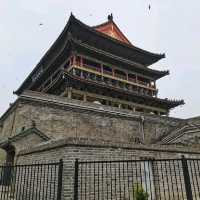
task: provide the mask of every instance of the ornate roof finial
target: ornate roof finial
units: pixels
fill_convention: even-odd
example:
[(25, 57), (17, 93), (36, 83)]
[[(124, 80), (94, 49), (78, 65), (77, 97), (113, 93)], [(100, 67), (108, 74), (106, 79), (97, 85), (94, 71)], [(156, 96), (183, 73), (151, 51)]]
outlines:
[(113, 21), (113, 15), (112, 12), (109, 16), (108, 14), (108, 19), (109, 21)]

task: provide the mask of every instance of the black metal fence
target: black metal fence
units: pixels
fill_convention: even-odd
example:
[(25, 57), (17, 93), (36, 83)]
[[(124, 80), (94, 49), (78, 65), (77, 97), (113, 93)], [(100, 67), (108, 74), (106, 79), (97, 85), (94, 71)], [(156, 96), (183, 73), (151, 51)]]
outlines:
[(100, 161), (80, 162), (76, 159), (75, 168), (74, 200), (135, 200), (142, 199), (141, 196), (145, 197), (150, 200), (195, 200), (200, 199), (200, 159), (187, 159), (183, 158), (181, 159), (149, 160), (137, 160), (115, 161)]
[(0, 200), (12, 200), (10, 199), (17, 200), (61, 200), (62, 182), (63, 161), (61, 159), (60, 162), (44, 164), (20, 165), (10, 166), (12, 165), (6, 165), (0, 166)]

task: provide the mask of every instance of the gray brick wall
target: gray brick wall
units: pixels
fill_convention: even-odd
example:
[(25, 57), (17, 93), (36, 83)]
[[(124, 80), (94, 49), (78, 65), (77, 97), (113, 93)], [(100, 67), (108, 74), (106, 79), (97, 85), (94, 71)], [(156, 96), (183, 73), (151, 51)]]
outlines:
[[(141, 116), (141, 114), (100, 105), (86, 103), (59, 97), (48, 95), (44, 95), (45, 101), (41, 102), (38, 96), (34, 97), (35, 99), (28, 100), (20, 99), (14, 109), (11, 110), (6, 117), (0, 120), (3, 126), (0, 136), (4, 138), (19, 133), (24, 128), (29, 129), (34, 121), (37, 128), (49, 137), (58, 139), (67, 137), (88, 138), (109, 140), (121, 142), (134, 142), (138, 139), (143, 143), (151, 143), (162, 136), (162, 135), (167, 133), (177, 125), (182, 120), (168, 117), (163, 117), (152, 115), (147, 115)], [(145, 119), (143, 124), (141, 118)], [(69, 105), (69, 104), (73, 104), (73, 108)], [(57, 102), (61, 102), (59, 106)]]
[[(62, 158), (64, 160), (63, 191), (63, 200), (69, 200), (73, 199), (74, 169), (74, 162), (76, 158), (83, 161), (96, 160), (125, 160), (129, 159), (133, 160), (146, 157), (159, 159), (166, 158), (179, 158), (183, 153), (188, 157), (199, 157), (199, 148), (195, 146), (191, 147), (167, 146), (150, 145), (155, 141), (172, 130), (183, 120), (167, 117), (163, 117), (152, 115), (145, 115), (115, 108), (81, 102), (64, 98), (49, 95), (31, 94), (31, 96), (21, 97), (12, 109), (4, 116), (0, 120), (2, 127), (0, 130), (0, 136), (1, 140), (19, 133), (23, 128), (27, 129), (31, 127), (34, 120), (37, 129), (53, 139), (48, 143), (31, 148), (32, 144), (40, 143), (41, 140), (32, 136), (20, 140), (13, 144), (16, 147), (18, 155), (16, 159), (18, 163), (25, 163), (57, 161)], [(18, 151), (24, 148), (27, 149), (18, 154)], [(138, 145), (138, 137), (143, 144)]]
[(168, 158), (172, 159), (173, 158), (180, 158), (183, 153), (186, 157), (195, 158), (199, 158), (200, 154), (191, 149), (186, 152), (182, 149), (170, 147), (162, 148), (156, 147), (147, 148), (129, 146), (129, 145), (123, 147), (118, 145), (112, 147), (112, 144), (105, 144), (100, 145), (100, 143), (93, 141), (86, 141), (84, 146), (84, 142), (76, 143), (72, 144), (71, 142), (64, 144), (65, 143), (58, 144), (54, 146), (53, 143), (47, 144), (46, 143), (46, 147), (41, 147), (36, 148), (31, 151), (22, 151), (18, 158), (18, 162), (24, 162), (24, 161), (28, 163), (36, 161), (41, 162), (47, 161), (57, 160), (61, 158), (64, 160), (63, 188), (63, 200), (73, 200), (74, 174), (74, 165), (75, 159), (79, 159), (79, 161), (108, 160), (132, 160), (144, 158), (154, 158), (159, 159)]

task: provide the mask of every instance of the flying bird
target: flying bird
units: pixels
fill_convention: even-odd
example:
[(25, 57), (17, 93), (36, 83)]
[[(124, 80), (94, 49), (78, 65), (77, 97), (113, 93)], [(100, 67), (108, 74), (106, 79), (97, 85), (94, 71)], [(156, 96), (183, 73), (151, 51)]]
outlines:
[(149, 3), (148, 9), (151, 10), (151, 5)]
[(43, 24), (44, 23), (40, 23), (39, 26), (42, 26)]

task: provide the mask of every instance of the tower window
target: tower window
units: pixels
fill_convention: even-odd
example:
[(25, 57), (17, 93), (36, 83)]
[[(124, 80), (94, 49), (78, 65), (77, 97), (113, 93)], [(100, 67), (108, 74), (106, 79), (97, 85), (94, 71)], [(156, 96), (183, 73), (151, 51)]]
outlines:
[(122, 71), (119, 70), (115, 70), (115, 76), (119, 78), (126, 79), (126, 73)]
[(83, 65), (92, 69), (99, 71), (101, 71), (101, 67), (100, 63), (95, 62), (87, 59), (83, 59)]
[(112, 68), (108, 66), (104, 65), (103, 66), (103, 73), (107, 74), (112, 75)]

